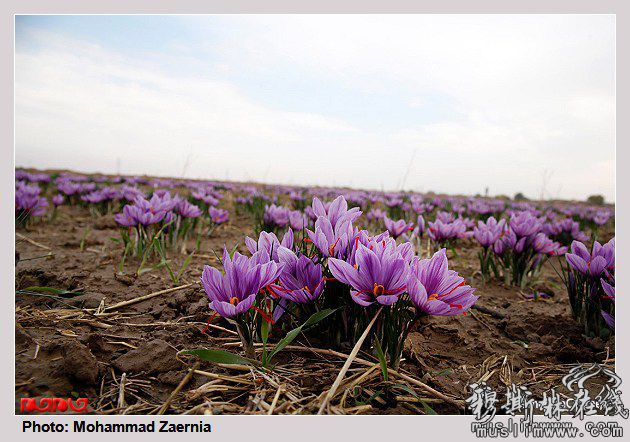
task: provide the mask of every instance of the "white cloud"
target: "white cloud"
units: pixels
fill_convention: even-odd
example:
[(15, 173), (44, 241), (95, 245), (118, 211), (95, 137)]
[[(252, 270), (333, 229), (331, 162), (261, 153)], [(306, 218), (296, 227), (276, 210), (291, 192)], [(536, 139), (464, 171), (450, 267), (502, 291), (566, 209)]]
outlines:
[[(614, 199), (614, 18), (607, 16), (239, 16), (180, 18), (202, 35), (210, 25), (220, 19), (223, 32), (209, 43), (200, 44), (197, 52), (188, 48), (171, 61), (190, 67), (190, 75), (173, 74), (155, 63), (156, 54), (135, 60), (99, 46), (54, 35), (40, 35), (41, 49), (16, 53), (16, 149), (18, 165), (77, 168), (115, 172), (120, 157), (121, 172), (179, 175), (189, 154), (188, 176), (263, 180), (301, 184), (346, 184), (370, 188), (396, 188), (407, 167), (411, 167), (406, 187), (457, 193), (478, 193), (489, 185), (491, 193), (539, 195), (542, 171), (552, 171), (548, 192), (553, 196), (582, 198), (595, 192)], [(353, 94), (330, 97), (333, 101), (380, 94), (393, 104), (382, 109), (384, 120), (390, 115), (405, 115), (409, 108), (431, 113), (436, 100), (447, 108), (431, 122), (404, 119), (396, 129), (373, 124), (353, 115), (334, 115), (323, 109), (292, 111), (249, 97), (231, 78), (238, 73), (255, 82), (258, 77), (300, 77), (308, 94), (331, 94), (325, 84)], [(209, 71), (205, 59), (209, 50), (215, 58)], [(415, 149), (418, 153), (412, 165), (407, 165)]]

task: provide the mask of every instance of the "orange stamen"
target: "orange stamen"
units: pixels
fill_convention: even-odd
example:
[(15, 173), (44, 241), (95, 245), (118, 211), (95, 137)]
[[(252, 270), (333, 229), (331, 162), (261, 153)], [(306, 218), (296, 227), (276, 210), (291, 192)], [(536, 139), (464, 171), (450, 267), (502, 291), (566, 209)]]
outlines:
[(380, 296), (384, 294), (385, 293), (385, 289), (383, 285), (377, 284), (375, 281), (373, 289), (373, 294), (376, 296)]

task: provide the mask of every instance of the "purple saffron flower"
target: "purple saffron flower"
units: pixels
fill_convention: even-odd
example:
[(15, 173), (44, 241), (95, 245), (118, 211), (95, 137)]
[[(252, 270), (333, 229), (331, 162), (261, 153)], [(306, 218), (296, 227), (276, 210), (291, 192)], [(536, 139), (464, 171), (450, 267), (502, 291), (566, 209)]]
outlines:
[(294, 237), (292, 229), (288, 229), (283, 238), (281, 243), (275, 234), (263, 231), (260, 234), (257, 242), (253, 239), (249, 237), (245, 237), (245, 242), (248, 249), (252, 255), (262, 251), (267, 260), (272, 260), (279, 263), (278, 251), (281, 245), (282, 246), (288, 249), (292, 249), (294, 244)]
[(445, 224), (451, 223), (455, 221), (455, 217), (454, 216), (451, 212), (439, 211), (438, 211), (436, 215), (436, 221), (438, 220)]
[(411, 271), (408, 282), (408, 293), (417, 308), (422, 312), (433, 315), (450, 316), (465, 312), (474, 304), (479, 297), (474, 295), (475, 289), (465, 284), (465, 280), (455, 271), (448, 269), (448, 261), (446, 255), (446, 249), (441, 249), (429, 259), (420, 259), (415, 257), (411, 265)]
[(56, 184), (59, 191), (68, 196), (74, 195), (79, 193), (83, 190), (82, 184), (69, 181), (63, 181)]
[(292, 251), (285, 247), (280, 246), (278, 253), (280, 263), (283, 264), (283, 270), (279, 277), (279, 284), (269, 284), (269, 289), (275, 294), (281, 298), (289, 300), (298, 303), (307, 303), (311, 302), (321, 295), (325, 284), (323, 276), (322, 266), (315, 263), (305, 255), (298, 256)]
[(114, 216), (116, 222), (121, 225), (126, 227), (130, 227), (138, 225), (138, 217), (137, 219), (138, 208), (134, 206), (128, 205), (124, 205), (122, 213), (119, 213)]
[(597, 277), (601, 275), (605, 269), (614, 268), (614, 238), (603, 246), (599, 242), (595, 242), (593, 248), (592, 253), (589, 253), (585, 245), (577, 241), (573, 241), (571, 245), (571, 252), (565, 255), (567, 262), (573, 269), (584, 275), (588, 274), (593, 277)]
[(555, 255), (560, 247), (560, 245), (548, 238), (546, 234), (540, 231), (533, 239), (533, 247), (535, 252), (550, 255)]
[(534, 235), (542, 230), (542, 222), (528, 211), (524, 211), (517, 214), (512, 214), (509, 223), (511, 229), (519, 239), (524, 237), (528, 237)]
[(328, 219), (334, 228), (341, 219), (348, 219), (352, 224), (362, 213), (357, 206), (348, 210), (348, 205), (346, 200), (341, 194), (333, 201), (325, 206), (316, 196), (313, 200), (312, 207), (313, 211), (317, 217), (324, 217)]
[(611, 216), (611, 212), (607, 211), (598, 211), (594, 217), (593, 218), (594, 223), (600, 226), (606, 224), (608, 220), (609, 220)]
[(209, 215), (213, 223), (218, 224), (222, 224), (228, 221), (229, 219), (229, 213), (227, 210), (223, 209), (218, 209), (214, 207), (210, 207), (208, 210)]
[(149, 201), (152, 212), (166, 212), (174, 210), (179, 201), (179, 198), (172, 198), (169, 191), (165, 190), (156, 190)]
[[(607, 299), (611, 299), (614, 303), (615, 297), (615, 287), (610, 284), (603, 279), (601, 279), (601, 283), (604, 293), (607, 295), (602, 298)], [(605, 322), (609, 328), (614, 329), (615, 327), (615, 317), (611, 314), (603, 310), (601, 312), (603, 318)]]
[(384, 223), (386, 228), (390, 234), (394, 239), (397, 238), (402, 234), (408, 231), (413, 229), (413, 223), (408, 223), (403, 219), (398, 220), (394, 221), (385, 216), (384, 219)]
[(320, 216), (315, 223), (315, 231), (306, 230), (310, 240), (320, 251), (326, 257), (341, 257), (347, 250), (349, 241), (353, 233), (351, 219), (347, 217), (339, 219), (337, 225), (333, 227), (328, 217)]
[(122, 195), (124, 199), (131, 202), (135, 201), (138, 197), (140, 197), (144, 198), (145, 196), (143, 192), (139, 189), (135, 187), (124, 185), (121, 190), (122, 190)]
[(445, 222), (438, 218), (435, 222), (429, 222), (428, 234), (431, 239), (439, 244), (440, 244), (449, 239), (464, 238), (471, 236), (474, 232), (468, 232), (466, 224), (460, 219), (456, 219), (451, 222)]
[(289, 225), (289, 209), (281, 206), (277, 206), (274, 204), (264, 206), (266, 207), (263, 216), (263, 220), (267, 225), (274, 226), (283, 227)]
[(425, 220), (421, 213), (417, 219), (417, 224), (415, 230), (416, 235), (420, 236), (421, 239), (426, 229)]
[(80, 197), (81, 201), (87, 202), (91, 204), (95, 204), (100, 203), (109, 199), (103, 192), (99, 190), (94, 191)]
[(387, 214), (383, 211), (377, 208), (372, 208), (366, 215), (366, 219), (367, 217), (368, 221), (379, 220), (383, 219), (386, 215)]
[(308, 219), (305, 214), (298, 210), (294, 210), (289, 212), (289, 221), (290, 225), (293, 230), (301, 230), (305, 228), (308, 224)]
[(604, 311), (601, 311), (601, 314), (604, 319), (605, 322), (609, 328), (614, 329), (615, 327), (615, 317), (609, 313)]
[(370, 237), (366, 230), (356, 230), (353, 236), (354, 240), (348, 245), (345, 261), (352, 265), (356, 264), (355, 256), (360, 244), (366, 247), (375, 253), (380, 260), (386, 254), (396, 254), (407, 263), (410, 263), (414, 256), (413, 246), (411, 242), (404, 242), (398, 245), (396, 240), (389, 236), (389, 232), (386, 231), (376, 236)]
[(492, 250), (494, 254), (500, 257), (502, 256), (506, 249), (504, 241), (500, 239), (495, 242), (492, 246)]
[(307, 206), (304, 208), (304, 212), (305, 214), (310, 220), (315, 221), (318, 217), (311, 206)]
[(601, 279), (601, 283), (603, 290), (606, 294), (606, 298), (610, 299), (614, 299), (615, 297), (615, 287), (611, 285), (603, 279)]
[(52, 201), (55, 206), (59, 206), (63, 204), (64, 202), (64, 196), (60, 194), (58, 194), (52, 197)]
[(231, 260), (226, 248), (224, 249), (223, 258), (224, 274), (212, 267), (205, 265), (201, 279), (202, 285), (210, 300), (209, 307), (225, 318), (233, 318), (245, 312), (251, 308), (259, 291), (277, 279), (282, 271), (282, 266), (272, 261), (265, 262), (262, 251), (248, 258), (236, 252)]
[(382, 305), (391, 305), (397, 301), (400, 294), (405, 293), (409, 271), (409, 265), (396, 250), (389, 248), (384, 248), (380, 257), (373, 251), (359, 243), (355, 256), (355, 265), (351, 266), (348, 262), (334, 258), (329, 258), (328, 262), (329, 268), (336, 279), (352, 287), (351, 293), (353, 301), (362, 306), (368, 306), (376, 302)]
[(159, 204), (162, 202), (157, 198), (151, 202), (139, 196), (134, 202), (134, 205), (137, 209), (133, 213), (137, 221), (144, 226), (147, 226), (158, 223), (163, 220), (166, 215), (166, 204)]
[(16, 216), (19, 216), (18, 212), (25, 213), (29, 216), (40, 216), (44, 215), (49, 204), (45, 197), (40, 197), (40, 189), (38, 185), (29, 185), (21, 181), (16, 182), (15, 197), (15, 204)]
[(485, 248), (492, 246), (500, 237), (504, 229), (505, 223), (504, 218), (498, 221), (492, 216), (487, 219), (486, 223), (479, 221), (473, 232), (475, 239)]
[(198, 217), (203, 213), (199, 207), (191, 203), (186, 200), (182, 200), (177, 203), (176, 208), (177, 212), (181, 216), (185, 218), (194, 218)]

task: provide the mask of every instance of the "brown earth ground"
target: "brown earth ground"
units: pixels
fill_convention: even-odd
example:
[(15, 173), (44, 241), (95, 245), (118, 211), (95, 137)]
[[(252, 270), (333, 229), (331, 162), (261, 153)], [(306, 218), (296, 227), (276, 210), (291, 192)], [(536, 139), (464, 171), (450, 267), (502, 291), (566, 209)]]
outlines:
[[(55, 220), (40, 222), (16, 231), (16, 290), (34, 286), (46, 286), (81, 292), (75, 296), (16, 294), (15, 354), (16, 358), (16, 413), (22, 397), (88, 397), (91, 412), (103, 414), (316, 413), (322, 397), (333, 383), (350, 350), (336, 353), (299, 339), (281, 353), (272, 372), (263, 373), (245, 366), (225, 366), (203, 362), (194, 368), (195, 358), (176, 355), (179, 350), (204, 347), (239, 351), (238, 339), (229, 323), (216, 319), (206, 333), (201, 333), (210, 316), (205, 293), (198, 282), (204, 264), (218, 265), (214, 252), (238, 243), (240, 252), (246, 253), (243, 236), (253, 234), (253, 224), (247, 216), (236, 216), (229, 201), (221, 203), (230, 209), (232, 219), (204, 240), (178, 284), (173, 284), (165, 269), (156, 269), (133, 278), (139, 260), (127, 259), (123, 277), (117, 274), (123, 246), (111, 238), (121, 238), (112, 215), (94, 218), (86, 208), (62, 206)], [(431, 317), (419, 323), (409, 337), (400, 369), (384, 383), (375, 357), (361, 351), (326, 412), (333, 413), (417, 414), (435, 411), (440, 414), (464, 414), (464, 399), (471, 394), (466, 385), (484, 379), (501, 394), (510, 383), (527, 385), (538, 397), (542, 391), (559, 386), (571, 363), (594, 362), (614, 365), (614, 340), (584, 338), (581, 327), (572, 320), (565, 291), (550, 265), (546, 263), (540, 279), (527, 291), (541, 290), (553, 296), (545, 301), (526, 300), (520, 290), (495, 280), (483, 284), (478, 275), (477, 248), (471, 240), (457, 245), (458, 255), (448, 263), (478, 289), (480, 308), (456, 317)], [(139, 302), (115, 306), (119, 303), (172, 288), (176, 289)], [(174, 256), (172, 268), (179, 269), (186, 255)], [(613, 236), (612, 226), (605, 239)]]

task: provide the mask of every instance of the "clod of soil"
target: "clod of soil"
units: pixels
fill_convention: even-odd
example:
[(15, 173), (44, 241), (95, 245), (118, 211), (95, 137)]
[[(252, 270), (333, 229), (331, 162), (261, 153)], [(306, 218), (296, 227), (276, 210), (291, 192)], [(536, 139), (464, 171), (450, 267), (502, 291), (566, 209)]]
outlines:
[(133, 349), (112, 361), (113, 366), (122, 372), (129, 373), (139, 373), (144, 372), (148, 374), (161, 373), (176, 369), (180, 367), (181, 363), (177, 361), (176, 356), (177, 351), (165, 341), (161, 339), (156, 339), (141, 344), (137, 349)]

